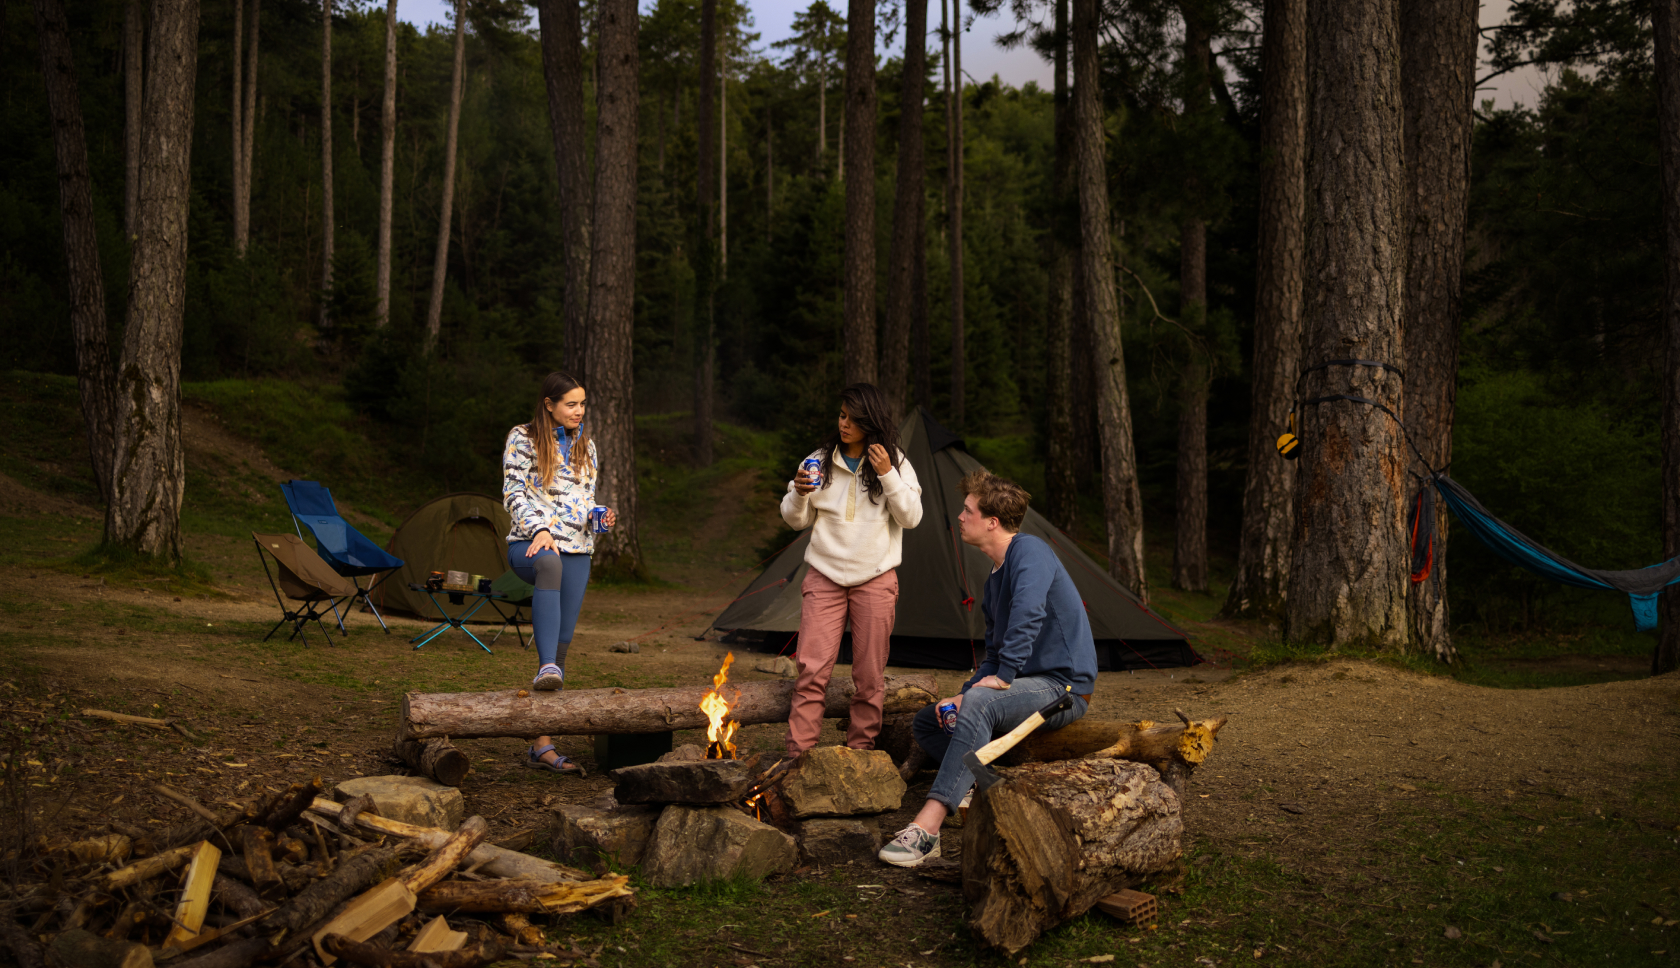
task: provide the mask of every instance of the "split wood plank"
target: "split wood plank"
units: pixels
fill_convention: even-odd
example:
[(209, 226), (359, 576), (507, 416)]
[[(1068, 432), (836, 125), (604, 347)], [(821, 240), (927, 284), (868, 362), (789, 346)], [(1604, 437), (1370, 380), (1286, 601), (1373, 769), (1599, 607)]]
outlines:
[(416, 935), (407, 950), (414, 953), (445, 952), (458, 950), (467, 942), (468, 933), (452, 930), (444, 917), (440, 915), (428, 922)]
[(365, 941), (414, 911), (416, 904), (416, 894), (438, 882), (457, 866), (488, 835), (489, 827), (483, 818), (475, 815), (469, 818), (424, 860), (400, 875), (389, 879), (350, 903), (343, 912), (313, 934), (312, 939), (323, 964), (330, 967), (338, 959), (321, 945), (326, 935), (338, 935), (356, 942)]
[(163, 945), (179, 947), (194, 938), (202, 928), (221, 855), (221, 850), (208, 841), (202, 841), (196, 847), (182, 883), (182, 892), (174, 913), (174, 924)]

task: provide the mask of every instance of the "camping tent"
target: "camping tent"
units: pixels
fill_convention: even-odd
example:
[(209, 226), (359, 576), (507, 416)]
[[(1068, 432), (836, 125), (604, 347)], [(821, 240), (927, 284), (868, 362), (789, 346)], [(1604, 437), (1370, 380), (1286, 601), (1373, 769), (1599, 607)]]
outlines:
[[(920, 525), (903, 533), (903, 560), (898, 569), (900, 592), (889, 661), (893, 665), (956, 669), (972, 668), (984, 653), (984, 620), (979, 601), (992, 564), (980, 551), (961, 542), (957, 517), (962, 507), (960, 478), (984, 467), (967, 452), (962, 440), (938, 424), (924, 408), (918, 408), (900, 428), (900, 446), (921, 481), (924, 514)], [(1099, 667), (1113, 670), (1190, 665), (1197, 658), (1182, 633), (1149, 610), (1044, 517), (1029, 508), (1020, 531), (1048, 541), (1066, 568), (1084, 600), (1097, 644)], [(801, 615), (801, 586), (807, 568), (802, 559), (811, 534), (808, 530), (778, 555), (715, 620), (710, 630), (724, 633), (725, 641), (777, 653), (793, 647)], [(843, 650), (842, 661), (849, 661), (849, 643)]]
[[(379, 583), (373, 595), (381, 611), (391, 606), (427, 619), (442, 620), (427, 594), (411, 590), (408, 584), (424, 584), (429, 572), (454, 570), (496, 578), (509, 571), (506, 538), (512, 522), (499, 499), (476, 493), (453, 493), (429, 502), (411, 514), (396, 531), (386, 549), (405, 563)], [(474, 621), (501, 622), (492, 609), (486, 606), (475, 615)]]

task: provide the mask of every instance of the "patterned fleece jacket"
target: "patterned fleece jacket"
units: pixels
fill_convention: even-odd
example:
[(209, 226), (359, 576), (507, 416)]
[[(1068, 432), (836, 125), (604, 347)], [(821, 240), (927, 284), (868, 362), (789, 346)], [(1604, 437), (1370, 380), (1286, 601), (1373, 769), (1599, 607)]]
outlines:
[(555, 472), (545, 486), (540, 480), (535, 445), (524, 424), (509, 431), (503, 455), (503, 502), (511, 518), (511, 529), (507, 537), (508, 543), (531, 540), (541, 531), (549, 530), (560, 553), (592, 554), (594, 537), (588, 521), (589, 510), (594, 506), (598, 464), (595, 442), (588, 440), (588, 453), (581, 470), (574, 469), (569, 462), (561, 462), (558, 454)]

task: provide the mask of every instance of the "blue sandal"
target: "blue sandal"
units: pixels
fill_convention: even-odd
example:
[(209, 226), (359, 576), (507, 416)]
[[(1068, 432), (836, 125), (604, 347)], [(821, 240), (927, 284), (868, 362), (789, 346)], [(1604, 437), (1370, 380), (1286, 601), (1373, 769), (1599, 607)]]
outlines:
[(543, 761), (541, 758), (544, 754), (556, 750), (552, 743), (538, 748), (534, 747), (529, 749), (523, 765), (530, 768), (557, 773), (564, 775), (582, 777), (586, 776), (586, 772), (582, 766), (563, 755), (556, 753), (556, 760), (552, 763)]

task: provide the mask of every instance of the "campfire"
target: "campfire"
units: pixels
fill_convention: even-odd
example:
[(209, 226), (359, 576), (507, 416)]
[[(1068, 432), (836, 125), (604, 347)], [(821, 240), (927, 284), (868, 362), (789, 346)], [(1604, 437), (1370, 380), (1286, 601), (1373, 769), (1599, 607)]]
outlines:
[[(713, 687), (700, 699), (699, 708), (708, 716), (706, 759), (737, 759), (737, 751), (732, 739), (739, 725), (736, 721), (727, 718), (732, 704), (723, 694), (722, 689), (728, 679), (728, 671), (733, 662), (733, 652), (726, 654), (720, 670), (713, 676)], [(737, 698), (740, 690), (735, 690)]]

